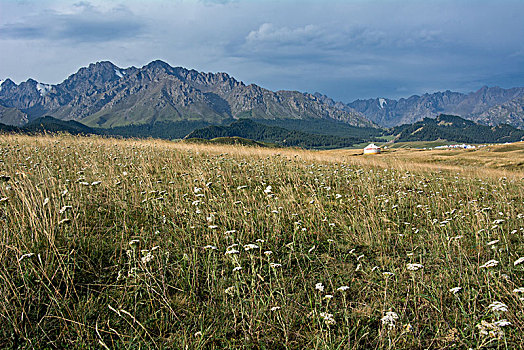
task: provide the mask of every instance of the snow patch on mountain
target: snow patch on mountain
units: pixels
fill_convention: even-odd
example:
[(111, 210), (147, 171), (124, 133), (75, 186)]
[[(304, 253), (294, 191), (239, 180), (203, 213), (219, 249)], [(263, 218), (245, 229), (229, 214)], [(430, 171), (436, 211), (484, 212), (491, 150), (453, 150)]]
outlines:
[(117, 69), (114, 70), (114, 71), (116, 75), (120, 78), (122, 78), (126, 73), (125, 71)]
[(41, 96), (44, 96), (48, 94), (51, 90), (52, 86), (48, 84), (37, 83), (36, 88), (39, 92)]
[(0, 92), (2, 89), (2, 84), (3, 84), (5, 80), (0, 79)]
[(384, 108), (384, 105), (387, 105), (387, 101), (383, 98), (379, 98), (379, 102), (380, 108)]

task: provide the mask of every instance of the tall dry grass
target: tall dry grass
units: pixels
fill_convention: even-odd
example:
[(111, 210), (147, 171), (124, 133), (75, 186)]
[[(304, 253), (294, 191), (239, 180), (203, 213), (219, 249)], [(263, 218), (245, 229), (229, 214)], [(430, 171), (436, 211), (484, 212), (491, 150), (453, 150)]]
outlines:
[(524, 258), (524, 196), (521, 172), (496, 169), (487, 172), (450, 165), (445, 169), (397, 157), (366, 158), (352, 155), (349, 151), (321, 152), (190, 145), (160, 141), (127, 141), (101, 138), (2, 136), (0, 143), (0, 291), (0, 348), (315, 348), (324, 349), (391, 348), (521, 348), (524, 325)]

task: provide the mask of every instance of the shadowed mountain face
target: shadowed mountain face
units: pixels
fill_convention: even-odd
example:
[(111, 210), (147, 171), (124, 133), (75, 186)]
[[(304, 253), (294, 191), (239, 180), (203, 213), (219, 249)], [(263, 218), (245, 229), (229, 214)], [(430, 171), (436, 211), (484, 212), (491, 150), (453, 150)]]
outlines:
[(112, 127), (168, 121), (172, 122), (185, 121), (205, 121), (211, 123), (219, 123), (239, 118), (276, 119), (323, 119), (333, 121), (339, 121), (355, 126), (373, 126), (375, 125), (354, 110), (341, 104), (337, 106), (326, 102), (313, 95), (292, 91), (271, 91), (252, 84), (248, 86), (224, 73), (204, 73), (179, 67), (172, 67), (163, 61), (154, 61), (143, 67), (122, 69), (107, 61), (95, 63), (81, 69), (58, 85), (48, 85), (39, 83), (31, 79), (18, 85), (8, 79), (1, 84), (0, 97), (5, 107), (18, 109), (27, 115), (29, 121), (44, 115), (50, 115), (63, 120), (76, 120), (90, 126), (103, 127)]
[(506, 123), (516, 127), (524, 128), (524, 117), (523, 106), (524, 88), (503, 89), (498, 87), (485, 87), (468, 94), (464, 94), (450, 91), (440, 92), (419, 96), (415, 95), (406, 99), (394, 100), (383, 98), (364, 100), (357, 100), (347, 105), (363, 114), (372, 121), (382, 126), (389, 127), (416, 122), (425, 118), (433, 118), (437, 115), (443, 113), (461, 116), (467, 119), (491, 125)]
[(19, 126), (26, 124), (28, 120), (26, 114), (22, 112), (16, 108), (11, 108), (4, 106), (2, 101), (0, 99), (0, 123), (8, 125)]

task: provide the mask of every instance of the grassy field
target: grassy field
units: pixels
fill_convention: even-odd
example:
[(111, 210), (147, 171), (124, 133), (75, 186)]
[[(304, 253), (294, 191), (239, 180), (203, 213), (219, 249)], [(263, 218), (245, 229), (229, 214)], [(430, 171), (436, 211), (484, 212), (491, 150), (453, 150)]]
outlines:
[(0, 136), (0, 348), (119, 348), (213, 349), (233, 348), (300, 349), (443, 349), (521, 349), (524, 323), (524, 226), (523, 145), (497, 146), (473, 152), (455, 150), (425, 151), (393, 150), (377, 156), (361, 156), (357, 150), (313, 151), (190, 144), (161, 141), (141, 141), (63, 136), (55, 137)]

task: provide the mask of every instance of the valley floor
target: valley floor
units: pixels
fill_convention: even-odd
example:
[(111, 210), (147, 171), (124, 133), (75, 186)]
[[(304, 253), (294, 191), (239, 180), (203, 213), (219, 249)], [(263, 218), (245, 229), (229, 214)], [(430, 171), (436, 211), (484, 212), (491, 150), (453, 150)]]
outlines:
[(170, 348), (368, 349), (521, 348), (524, 329), (524, 144), (491, 146), (476, 151), (391, 149), (377, 156), (363, 156), (361, 150), (306, 151), (302, 150), (189, 144), (164, 141), (115, 140), (97, 137), (35, 137), (13, 135), (0, 137), (0, 340), (0, 348)]

